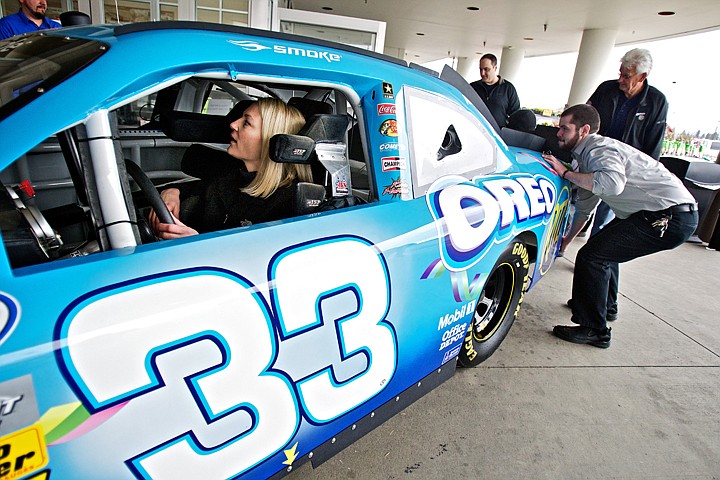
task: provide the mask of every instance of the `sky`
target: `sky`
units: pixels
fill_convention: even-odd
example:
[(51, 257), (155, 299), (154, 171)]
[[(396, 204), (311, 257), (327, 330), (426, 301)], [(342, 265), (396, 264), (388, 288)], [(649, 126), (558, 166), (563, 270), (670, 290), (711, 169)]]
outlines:
[[(644, 43), (631, 44), (615, 47), (602, 71), (602, 80), (618, 78), (620, 59), (624, 53), (633, 48), (647, 48), (653, 57), (653, 68), (648, 78), (649, 83), (664, 93), (669, 103), (668, 124), (678, 132), (686, 131), (694, 135), (699, 130), (703, 133), (712, 133), (720, 130), (720, 29), (709, 32)], [(578, 53), (524, 58), (517, 78), (514, 82), (523, 107), (562, 109), (568, 99)]]

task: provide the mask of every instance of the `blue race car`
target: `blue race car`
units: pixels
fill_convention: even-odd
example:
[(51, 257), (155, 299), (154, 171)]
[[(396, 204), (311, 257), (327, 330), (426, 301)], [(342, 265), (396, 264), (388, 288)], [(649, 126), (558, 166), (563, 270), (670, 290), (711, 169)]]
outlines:
[[(479, 98), (457, 73), (447, 67), (440, 75), (382, 55), (298, 36), (192, 22), (162, 22), (121, 26), (81, 26), (24, 35), (0, 42), (0, 441), (0, 478), (245, 478), (279, 477), (306, 461), (321, 462), (454, 374), (457, 365), (472, 367), (492, 355), (508, 333), (526, 293), (552, 266), (568, 212), (569, 188), (540, 158), (543, 139), (522, 132), (499, 130)], [(165, 208), (157, 192), (167, 184), (192, 183), (236, 169), (226, 154), (230, 122), (243, 103), (270, 96), (294, 104), (307, 119), (298, 135), (279, 135), (271, 141), (273, 161), (311, 165), (314, 180), (296, 185), (292, 217), (160, 242), (148, 226), (147, 212)]]

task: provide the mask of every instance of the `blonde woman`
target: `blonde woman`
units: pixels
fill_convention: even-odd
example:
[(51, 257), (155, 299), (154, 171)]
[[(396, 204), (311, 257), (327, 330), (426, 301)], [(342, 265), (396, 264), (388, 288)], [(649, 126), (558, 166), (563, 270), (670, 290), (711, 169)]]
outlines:
[[(296, 134), (305, 123), (304, 116), (296, 109), (274, 98), (263, 98), (250, 105), (239, 119), (231, 123), (231, 140), (227, 153), (240, 160), (245, 168), (238, 166), (237, 170), (206, 182), (164, 190), (161, 195), (174, 219), (176, 224), (166, 224), (159, 222), (154, 212), (149, 213), (150, 225), (161, 239), (173, 239), (213, 231), (286, 218), (293, 215), (293, 189), (296, 183), (311, 180), (310, 166), (276, 163), (269, 158), (269, 141), (273, 135), (281, 133)], [(178, 220), (181, 202), (192, 196), (197, 197), (200, 204), (196, 224), (189, 226)]]

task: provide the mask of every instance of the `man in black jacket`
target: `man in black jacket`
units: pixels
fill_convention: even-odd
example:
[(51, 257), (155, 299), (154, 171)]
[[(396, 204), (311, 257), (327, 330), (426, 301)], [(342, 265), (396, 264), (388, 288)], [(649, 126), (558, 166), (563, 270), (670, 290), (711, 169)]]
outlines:
[[(664, 95), (657, 89), (648, 84), (647, 79), (653, 64), (649, 50), (636, 48), (627, 52), (621, 59), (619, 79), (606, 81), (600, 84), (587, 103), (595, 107), (600, 116), (601, 122), (599, 134), (619, 140), (658, 160), (660, 156), (665, 132), (668, 103)], [(590, 236), (595, 234), (613, 218), (612, 213), (604, 202), (598, 206)]]
[(599, 134), (613, 138), (634, 147), (655, 159), (659, 159), (665, 132), (668, 103), (663, 93), (648, 84), (647, 78), (652, 67), (652, 58), (648, 50), (635, 48), (629, 51), (622, 57), (621, 62), (619, 79), (606, 81), (601, 84), (592, 95), (587, 103), (595, 107), (600, 116), (601, 122)]
[(506, 126), (509, 115), (520, 109), (520, 103), (518, 95), (513, 84), (497, 75), (497, 59), (495, 55), (491, 54), (486, 54), (481, 57), (479, 65), (481, 75), (481, 79), (470, 84), (487, 106), (500, 128)]

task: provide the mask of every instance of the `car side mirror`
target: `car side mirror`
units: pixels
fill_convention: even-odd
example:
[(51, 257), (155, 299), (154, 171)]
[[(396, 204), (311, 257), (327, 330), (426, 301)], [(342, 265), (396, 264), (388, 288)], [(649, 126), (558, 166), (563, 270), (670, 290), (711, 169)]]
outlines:
[(271, 159), (278, 163), (309, 164), (315, 148), (315, 141), (307, 136), (284, 134), (277, 134), (270, 139), (269, 148), (269, 154)]

